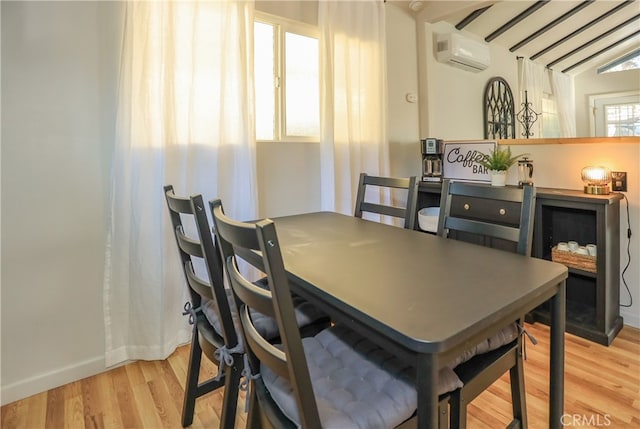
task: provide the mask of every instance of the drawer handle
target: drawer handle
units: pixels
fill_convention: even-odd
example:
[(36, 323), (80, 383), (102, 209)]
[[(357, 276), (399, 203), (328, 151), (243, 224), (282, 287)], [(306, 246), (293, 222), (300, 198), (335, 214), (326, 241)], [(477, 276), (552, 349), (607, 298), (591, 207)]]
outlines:
[(503, 216), (506, 214), (506, 210), (503, 208), (502, 207), (499, 211), (499, 214)]
[(463, 207), (465, 210), (469, 210), (470, 209), (470, 205), (467, 203), (465, 203)]

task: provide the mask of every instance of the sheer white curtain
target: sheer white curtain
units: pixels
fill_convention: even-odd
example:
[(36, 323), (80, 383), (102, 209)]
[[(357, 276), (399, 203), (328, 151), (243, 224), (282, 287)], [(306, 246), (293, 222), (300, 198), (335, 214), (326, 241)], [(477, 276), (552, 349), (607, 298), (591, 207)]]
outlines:
[[(383, 0), (341, 1), (321, 1), (319, 5), (318, 21), (321, 32), (321, 208), (352, 215), (359, 174), (363, 172), (373, 175), (389, 175), (389, 149), (386, 130), (387, 112), (385, 14)], [(380, 197), (388, 203), (389, 194)]]
[(551, 71), (550, 74), (552, 88), (557, 107), (559, 117), (560, 133), (560, 137), (576, 137), (575, 98), (574, 82), (572, 76), (556, 71)]
[(162, 189), (164, 184), (172, 184), (178, 194), (202, 193), (206, 200), (217, 196), (221, 197), (229, 214), (239, 218), (254, 218), (257, 213), (253, 95), (253, 1), (211, 1), (168, 2), (162, 1), (144, 2), (132, 1), (127, 4), (123, 39), (121, 73), (111, 187), (110, 216), (105, 263), (104, 296), (106, 351), (106, 365), (110, 366), (129, 359), (162, 359), (172, 352), (176, 346), (189, 340), (190, 329), (180, 311), (187, 295)]
[[(544, 93), (551, 93), (551, 89), (545, 67), (525, 58), (518, 58), (519, 100), (516, 109), (516, 115), (522, 108), (525, 101), (525, 91), (527, 91), (526, 95), (531, 108), (538, 114), (538, 119), (532, 124), (531, 129), (534, 138), (542, 137), (542, 101)], [(516, 121), (518, 126), (516, 132), (517, 137), (524, 137), (524, 128), (520, 121)]]

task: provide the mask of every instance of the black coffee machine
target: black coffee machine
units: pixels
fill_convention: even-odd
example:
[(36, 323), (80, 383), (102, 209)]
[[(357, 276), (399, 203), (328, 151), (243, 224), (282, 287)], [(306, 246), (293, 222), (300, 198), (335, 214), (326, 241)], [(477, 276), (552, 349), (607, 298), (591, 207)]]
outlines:
[(443, 140), (434, 138), (426, 138), (421, 140), (422, 166), (422, 180), (429, 182), (441, 182), (443, 173)]

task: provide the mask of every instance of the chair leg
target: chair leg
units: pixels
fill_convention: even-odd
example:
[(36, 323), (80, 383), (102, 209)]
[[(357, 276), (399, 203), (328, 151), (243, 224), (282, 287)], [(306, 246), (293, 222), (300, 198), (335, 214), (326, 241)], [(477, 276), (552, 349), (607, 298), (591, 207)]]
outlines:
[(466, 429), (467, 415), (467, 406), (462, 389), (460, 388), (451, 393), (450, 406), (450, 421), (451, 419), (450, 428), (453, 429)]
[(512, 403), (514, 420), (519, 421), (521, 429), (527, 429), (528, 425), (526, 407), (526, 397), (523, 360), (521, 347), (517, 351), (516, 362), (515, 366), (510, 369), (510, 378), (512, 398)]
[(262, 429), (262, 423), (261, 412), (259, 408), (259, 402), (257, 397), (255, 385), (253, 379), (250, 382), (251, 385), (245, 400), (248, 401), (248, 411), (246, 423), (246, 427), (249, 429)]
[(225, 367), (225, 373), (224, 377), (225, 381), (222, 410), (221, 417), (220, 428), (227, 429), (233, 429), (235, 425), (240, 380), (242, 375), (242, 364), (238, 364), (238, 362), (242, 362), (242, 356), (238, 355), (234, 355), (235, 364), (230, 367)]
[(190, 355), (184, 397), (182, 415), (182, 426), (186, 427), (191, 425), (193, 421), (195, 402), (197, 397), (198, 381), (202, 356), (202, 351), (198, 339), (198, 335), (196, 325), (194, 325), (190, 351)]

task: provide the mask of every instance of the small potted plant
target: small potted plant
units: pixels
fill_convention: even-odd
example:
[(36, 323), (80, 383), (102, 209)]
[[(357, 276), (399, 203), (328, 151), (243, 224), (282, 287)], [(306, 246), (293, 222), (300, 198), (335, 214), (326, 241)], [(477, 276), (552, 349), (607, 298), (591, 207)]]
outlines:
[(519, 158), (526, 154), (520, 154), (513, 157), (509, 146), (503, 149), (496, 145), (495, 149), (488, 154), (484, 154), (476, 160), (478, 164), (488, 169), (491, 175), (491, 186), (505, 186), (506, 180), (506, 175), (507, 171)]

